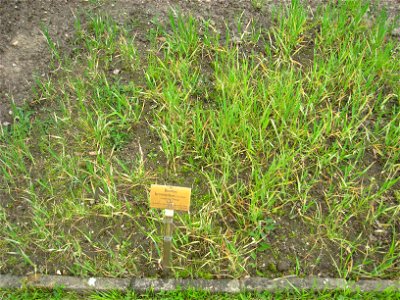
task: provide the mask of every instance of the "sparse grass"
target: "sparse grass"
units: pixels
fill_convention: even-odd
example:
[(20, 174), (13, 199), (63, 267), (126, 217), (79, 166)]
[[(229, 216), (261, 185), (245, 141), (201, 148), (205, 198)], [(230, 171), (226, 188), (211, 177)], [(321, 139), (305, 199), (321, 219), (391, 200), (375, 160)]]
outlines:
[(265, 300), (270, 299), (338, 299), (342, 300), (351, 299), (377, 299), (394, 300), (399, 298), (399, 293), (393, 291), (387, 290), (383, 292), (353, 292), (345, 290), (343, 291), (328, 292), (328, 291), (323, 292), (301, 291), (282, 291), (274, 293), (265, 292), (261, 293), (216, 294), (210, 294), (209, 292), (193, 290), (185, 291), (175, 291), (155, 293), (151, 291), (141, 294), (137, 294), (131, 291), (124, 293), (116, 291), (91, 293), (85, 295), (72, 292), (67, 292), (60, 289), (56, 289), (52, 291), (36, 290), (31, 290), (27, 289), (16, 291), (0, 291), (0, 296), (4, 299), (21, 300), (44, 299), (49, 300), (66, 299), (75, 300), (79, 299), (96, 300), (112, 300), (159, 299), (167, 299), (171, 300), (176, 299), (219, 299), (217, 300), (230, 299), (246, 300), (255, 299), (261, 299)]
[[(36, 84), (36, 96), (29, 107), (13, 109), (15, 123), (10, 127), (0, 127), (0, 221), (0, 272), (33, 272), (113, 276), (147, 275), (155, 276), (159, 270), (161, 213), (148, 209), (147, 194), (150, 184), (155, 182), (189, 186), (193, 187), (193, 204), (190, 214), (177, 214), (174, 241), (174, 274), (178, 277), (238, 277), (246, 275), (277, 276), (284, 274), (325, 274), (347, 278), (370, 277), (397, 278), (400, 272), (399, 215), (400, 210), (399, 177), (400, 166), (399, 43), (390, 36), (391, 28), (384, 13), (375, 20), (367, 15), (368, 6), (363, 2), (351, 1), (321, 8), (312, 19), (296, 0), (291, 6), (276, 13), (277, 21), (270, 29), (257, 29), (256, 24), (238, 24), (237, 41), (229, 31), (223, 40), (209, 22), (199, 23), (194, 18), (172, 13), (168, 25), (153, 28), (149, 34), (151, 50), (146, 53), (138, 51), (131, 33), (104, 15), (89, 15), (82, 24), (77, 20), (75, 48), (70, 57), (64, 56), (48, 32), (44, 32), (54, 59), (55, 75)], [(281, 261), (289, 263), (287, 268), (276, 267)]]

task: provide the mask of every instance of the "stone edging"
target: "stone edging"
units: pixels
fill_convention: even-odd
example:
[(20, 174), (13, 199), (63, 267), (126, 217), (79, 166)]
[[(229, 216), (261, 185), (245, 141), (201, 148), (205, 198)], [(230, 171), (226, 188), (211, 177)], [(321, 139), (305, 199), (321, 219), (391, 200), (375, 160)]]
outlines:
[(300, 278), (293, 276), (271, 279), (256, 277), (244, 279), (228, 279), (216, 280), (194, 279), (178, 279), (124, 278), (106, 278), (102, 277), (84, 278), (68, 276), (38, 275), (24, 276), (4, 275), (0, 275), (0, 289), (19, 288), (40, 288), (51, 289), (57, 287), (62, 287), (66, 290), (82, 292), (97, 291), (118, 290), (122, 291), (129, 290), (133, 290), (139, 293), (151, 290), (156, 292), (163, 291), (170, 291), (179, 288), (180, 290), (195, 289), (205, 290), (215, 293), (237, 293), (242, 291), (257, 292), (265, 291), (294, 290), (312, 289), (316, 291), (331, 290), (349, 290), (365, 292), (368, 291), (382, 291), (388, 289), (395, 291), (400, 291), (400, 280), (373, 280), (347, 281), (343, 279), (312, 277)]

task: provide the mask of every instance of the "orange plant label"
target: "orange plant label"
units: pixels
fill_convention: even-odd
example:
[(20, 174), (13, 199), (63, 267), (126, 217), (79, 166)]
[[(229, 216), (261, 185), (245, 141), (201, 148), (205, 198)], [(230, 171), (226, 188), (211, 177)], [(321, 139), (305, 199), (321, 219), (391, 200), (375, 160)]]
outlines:
[(150, 196), (150, 207), (152, 208), (167, 209), (185, 211), (189, 211), (190, 204), (191, 190), (190, 188), (182, 187), (171, 186), (161, 185), (151, 185)]

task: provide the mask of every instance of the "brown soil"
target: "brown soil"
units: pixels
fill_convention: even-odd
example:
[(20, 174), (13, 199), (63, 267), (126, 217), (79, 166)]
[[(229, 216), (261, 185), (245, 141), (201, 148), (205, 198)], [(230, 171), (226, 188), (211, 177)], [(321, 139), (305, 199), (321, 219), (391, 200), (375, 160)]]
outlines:
[(14, 101), (18, 105), (29, 99), (32, 94), (32, 85), (34, 81), (34, 76), (44, 76), (48, 71), (48, 65), (50, 57), (45, 38), (41, 32), (41, 24), (48, 26), (50, 32), (62, 42), (66, 41), (69, 34), (73, 29), (73, 11), (76, 10), (83, 1), (44, 1), (46, 0), (28, 1), (1, 0), (0, 5), (0, 116), (0, 122), (10, 122), (11, 117), (8, 113), (11, 101)]

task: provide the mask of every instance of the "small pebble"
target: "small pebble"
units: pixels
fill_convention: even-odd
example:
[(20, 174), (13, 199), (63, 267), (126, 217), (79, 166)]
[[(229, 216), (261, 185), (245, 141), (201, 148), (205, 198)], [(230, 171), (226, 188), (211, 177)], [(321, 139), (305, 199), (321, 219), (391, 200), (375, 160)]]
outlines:
[(120, 72), (120, 70), (119, 69), (115, 69), (113, 72), (114, 75), (118, 75)]
[(282, 261), (278, 262), (277, 266), (277, 270), (281, 272), (284, 272), (289, 270), (290, 266), (289, 262), (285, 261)]
[(95, 286), (96, 280), (96, 278), (89, 278), (88, 283), (89, 286)]

